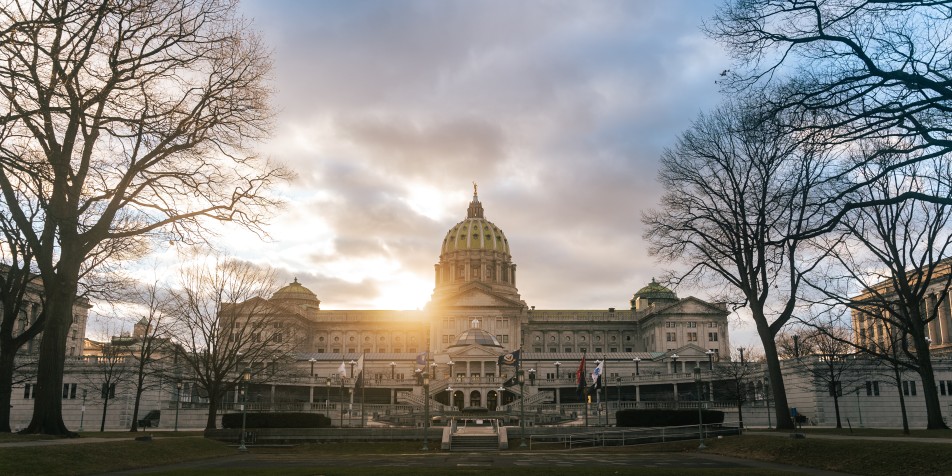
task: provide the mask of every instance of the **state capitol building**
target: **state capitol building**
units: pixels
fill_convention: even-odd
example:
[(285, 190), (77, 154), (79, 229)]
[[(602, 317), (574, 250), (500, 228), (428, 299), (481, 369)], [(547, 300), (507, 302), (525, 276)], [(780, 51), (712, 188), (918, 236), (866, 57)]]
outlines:
[[(671, 374), (689, 375), (695, 365), (707, 366), (730, 353), (726, 306), (691, 297), (679, 298), (673, 291), (653, 281), (634, 293), (628, 309), (574, 310), (541, 310), (528, 306), (519, 294), (517, 266), (513, 261), (510, 244), (502, 229), (487, 218), (475, 190), (464, 219), (451, 228), (441, 242), (439, 260), (434, 266), (434, 292), (423, 311), (349, 310), (322, 310), (317, 295), (296, 280), (274, 293), (268, 302), (268, 317), (300, 332), (297, 368), (306, 375), (307, 386), (270, 385), (251, 393), (254, 400), (323, 402), (325, 381), (328, 400), (336, 401), (341, 366), (351, 375), (357, 359), (364, 357), (367, 404), (419, 403), (423, 397), (418, 383), (421, 370), (429, 369), (431, 399), (458, 409), (480, 407), (493, 411), (517, 398), (518, 389), (500, 386), (513, 375), (513, 367), (497, 365), (500, 356), (520, 350), (528, 403), (577, 403), (575, 373), (584, 354), (589, 371), (603, 359), (611, 400), (678, 399), (678, 386)], [(640, 376), (666, 376), (664, 384), (639, 386)], [(425, 363), (418, 363), (419, 356), (426, 351)]]

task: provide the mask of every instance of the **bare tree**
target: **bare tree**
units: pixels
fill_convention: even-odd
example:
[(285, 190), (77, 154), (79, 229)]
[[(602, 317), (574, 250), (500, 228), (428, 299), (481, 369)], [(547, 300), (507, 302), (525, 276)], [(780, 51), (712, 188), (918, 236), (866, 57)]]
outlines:
[(0, 243), (0, 252), (4, 255), (0, 267), (0, 306), (2, 310), (0, 317), (0, 432), (10, 433), (10, 414), (12, 389), (17, 380), (18, 372), (24, 359), (17, 357), (18, 351), (28, 342), (39, 334), (45, 320), (44, 306), (42, 304), (42, 295), (37, 284), (38, 278), (34, 271), (32, 253), (10, 221), (8, 214), (0, 213), (0, 230), (4, 234)]
[(752, 399), (752, 391), (750, 385), (755, 375), (759, 376), (760, 365), (752, 364), (762, 360), (763, 356), (756, 351), (752, 346), (737, 347), (729, 361), (721, 361), (714, 368), (714, 380), (727, 382), (727, 386), (720, 391), (722, 398), (735, 400), (737, 404), (739, 423), (739, 428), (744, 429), (743, 414), (743, 404)]
[(182, 274), (183, 284), (175, 316), (175, 337), (179, 346), (179, 358), (199, 387), (208, 393), (209, 405), (206, 429), (217, 428), (216, 418), (225, 394), (239, 382), (243, 368), (248, 367), (258, 379), (270, 377), (277, 363), (289, 360), (297, 342), (296, 323), (280, 319), (286, 311), (267, 302), (275, 287), (273, 271), (245, 262), (213, 258), (204, 263), (186, 270)]
[(646, 237), (651, 243), (650, 252), (663, 261), (687, 263), (689, 271), (674, 283), (685, 279), (704, 280), (706, 285), (719, 283), (749, 311), (763, 346), (771, 385), (775, 396), (778, 428), (792, 428), (775, 340), (776, 336), (793, 315), (802, 278), (816, 260), (808, 256), (803, 241), (796, 237), (815, 220), (814, 195), (825, 179), (828, 158), (826, 150), (798, 136), (787, 133), (787, 117), (766, 114), (756, 106), (762, 102), (758, 97), (742, 102), (729, 103), (708, 114), (702, 114), (678, 140), (675, 147), (664, 152), (661, 165), (660, 180), (666, 192), (661, 199), (661, 209), (646, 212), (642, 220), (647, 227)]
[(857, 360), (853, 346), (849, 343), (851, 334), (847, 328), (838, 324), (843, 321), (827, 313), (808, 319), (813, 330), (805, 335), (811, 346), (811, 352), (798, 354), (794, 360), (797, 369), (807, 375), (813, 389), (823, 388), (833, 400), (836, 420), (836, 428), (842, 428), (840, 408), (840, 399), (843, 395), (843, 388), (849, 388), (864, 377), (859, 371), (863, 360)]
[[(952, 1), (863, 1), (728, 0), (705, 27), (707, 33), (726, 46), (735, 60), (725, 83), (729, 90), (751, 90), (780, 81), (790, 85), (782, 95), (772, 97), (772, 106), (781, 110), (794, 110), (836, 118), (830, 122), (804, 123), (801, 130), (835, 131), (828, 139), (848, 146), (856, 140), (889, 138), (893, 146), (880, 152), (887, 154), (905, 153), (905, 160), (892, 165), (898, 168), (920, 160), (938, 157), (952, 151), (952, 116), (948, 113), (952, 104)], [(851, 196), (852, 187), (843, 187), (833, 199), (841, 209), (816, 229), (822, 232), (833, 227), (848, 210), (867, 205)], [(891, 199), (892, 203), (914, 198), (952, 204), (948, 197), (928, 195), (918, 191), (908, 191)]]
[(128, 357), (134, 367), (135, 395), (130, 432), (138, 431), (138, 418), (142, 394), (151, 388), (160, 387), (163, 380), (170, 378), (181, 378), (181, 369), (174, 367), (175, 347), (171, 340), (171, 319), (168, 315), (172, 304), (171, 293), (154, 280), (152, 283), (139, 285), (129, 303), (138, 305), (140, 311), (133, 315), (138, 318), (132, 337), (132, 344), (126, 348)]
[(858, 334), (852, 343), (860, 350), (917, 373), (922, 379), (929, 429), (947, 428), (942, 418), (929, 344), (930, 326), (934, 331), (942, 302), (947, 302), (952, 276), (950, 269), (952, 254), (952, 207), (933, 201), (906, 200), (894, 203), (890, 199), (911, 190), (952, 200), (952, 185), (947, 181), (952, 174), (952, 166), (947, 159), (923, 160), (899, 169), (891, 167), (895, 161), (905, 159), (880, 154), (875, 160), (865, 161), (859, 172), (865, 177), (874, 178), (856, 192), (862, 200), (880, 203), (854, 210), (839, 224), (849, 237), (845, 244), (835, 243), (829, 256), (833, 263), (823, 277), (809, 280), (810, 287), (821, 293), (830, 307), (841, 306), (852, 310)]
[(115, 399), (116, 389), (133, 378), (134, 370), (128, 359), (128, 348), (130, 341), (125, 335), (112, 336), (111, 341), (103, 345), (101, 355), (96, 357), (94, 368), (85, 374), (90, 381), (90, 386), (100, 389), (100, 394), (103, 404), (101, 419), (100, 432), (105, 431), (105, 425), (110, 400)]
[(237, 18), (234, 0), (107, 2), (88, 0), (30, 0), (8, 4), (0, 13), (0, 125), (11, 132), (0, 138), (0, 193), (11, 218), (33, 252), (46, 299), (33, 419), (25, 433), (71, 434), (63, 423), (60, 395), (64, 366), (65, 342), (83, 269), (116, 257), (114, 243), (121, 242), (128, 257), (143, 253), (151, 241), (200, 242), (215, 234), (203, 225), (206, 219), (237, 222), (257, 231), (278, 200), (267, 193), (273, 184), (289, 178), (290, 172), (251, 154), (250, 145), (267, 131), (271, 118), (267, 80), (271, 59), (247, 21)]
[(782, 360), (796, 359), (803, 355), (810, 355), (816, 353), (816, 332), (804, 327), (797, 327), (792, 329), (788, 326), (786, 330), (780, 332), (776, 338), (778, 357)]

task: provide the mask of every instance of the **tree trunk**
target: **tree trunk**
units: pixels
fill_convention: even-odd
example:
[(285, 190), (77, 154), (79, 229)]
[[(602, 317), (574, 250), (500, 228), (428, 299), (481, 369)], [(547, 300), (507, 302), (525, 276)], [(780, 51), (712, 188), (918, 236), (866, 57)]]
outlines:
[(132, 422), (130, 432), (134, 432), (138, 431), (138, 415), (140, 406), (141, 398), (143, 391), (141, 383), (137, 387), (134, 402), (132, 417)]
[[(65, 362), (66, 344), (69, 329), (72, 323), (72, 310), (77, 289), (74, 281), (61, 276), (78, 276), (78, 266), (70, 267), (61, 259), (60, 263), (61, 269), (49, 279), (44, 279), (47, 314), (40, 345), (37, 367), (37, 378), (32, 419), (29, 426), (20, 433), (44, 434), (77, 437), (76, 433), (70, 431), (64, 423), (62, 413), (62, 390)], [(74, 267), (77, 272), (69, 273)]]
[(895, 376), (895, 380), (897, 387), (897, 392), (899, 396), (901, 413), (903, 426), (903, 433), (907, 435), (910, 433), (907, 415), (902, 386), (902, 377), (897, 365), (893, 363), (893, 368)]
[(104, 429), (107, 412), (108, 405), (110, 393), (110, 385), (107, 383), (105, 387), (106, 391), (103, 405), (103, 409), (101, 423), (100, 432), (104, 432)]
[(776, 343), (766, 324), (766, 318), (762, 317), (756, 318), (758, 330), (765, 353), (765, 358), (768, 369), (768, 375), (774, 399), (775, 408), (774, 409), (777, 423), (776, 428), (779, 430), (791, 430), (795, 429), (790, 414), (789, 407), (786, 396), (785, 388), (776, 347)]
[(0, 349), (0, 432), (7, 433), (11, 432), (10, 419), (10, 412), (12, 396), (12, 392), (13, 376), (15, 365), (16, 348), (10, 348), (4, 347)]
[(840, 408), (839, 405), (839, 398), (837, 390), (834, 385), (832, 389), (833, 398), (836, 420), (836, 428), (840, 429), (842, 428)]
[(213, 430), (217, 428), (217, 414), (219, 403), (218, 398), (214, 397), (210, 391), (209, 394), (209, 404), (207, 420), (205, 430)]
[[(921, 378), (923, 388), (922, 390), (925, 401), (927, 413), (927, 429), (931, 430), (936, 429), (949, 429), (943, 420), (937, 387), (935, 383), (935, 379), (930, 353), (927, 351), (918, 354), (919, 363), (918, 368), (918, 372)], [(927, 345), (923, 340), (923, 345)]]

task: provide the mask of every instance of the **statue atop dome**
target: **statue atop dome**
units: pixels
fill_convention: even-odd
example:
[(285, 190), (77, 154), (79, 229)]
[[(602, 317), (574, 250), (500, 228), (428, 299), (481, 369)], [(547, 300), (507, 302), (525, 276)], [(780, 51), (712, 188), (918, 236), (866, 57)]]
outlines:
[(479, 320), (474, 318), (471, 322), (471, 327), (474, 329), (478, 329), (480, 324), (480, 322)]

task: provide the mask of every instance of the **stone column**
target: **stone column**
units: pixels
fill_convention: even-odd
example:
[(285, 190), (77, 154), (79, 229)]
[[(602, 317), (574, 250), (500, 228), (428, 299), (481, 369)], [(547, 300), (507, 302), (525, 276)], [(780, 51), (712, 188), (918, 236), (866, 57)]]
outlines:
[(952, 327), (952, 316), (950, 312), (950, 296), (948, 293), (944, 293), (941, 297), (938, 316), (937, 320), (941, 335), (941, 343), (946, 344), (950, 343), (950, 339), (949, 332)]
[(938, 329), (939, 318), (938, 313), (934, 313), (937, 302), (937, 298), (936, 294), (928, 294), (925, 299), (926, 305), (927, 318), (933, 318), (928, 324), (927, 331), (931, 340), (932, 340), (933, 344), (938, 344), (941, 338), (940, 333), (933, 331)]
[(635, 400), (636, 402), (640, 402), (640, 385), (635, 385)]

